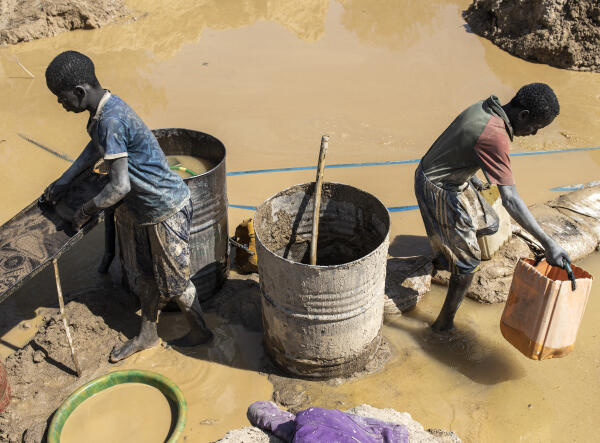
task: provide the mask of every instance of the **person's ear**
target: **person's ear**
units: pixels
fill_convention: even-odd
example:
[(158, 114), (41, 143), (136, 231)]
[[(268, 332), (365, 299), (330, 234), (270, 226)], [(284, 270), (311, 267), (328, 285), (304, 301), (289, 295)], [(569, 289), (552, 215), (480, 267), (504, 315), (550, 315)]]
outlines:
[(519, 111), (518, 116), (520, 121), (526, 121), (529, 119), (530, 113), (528, 110), (524, 109), (524, 110)]
[(77, 87), (76, 85), (73, 91), (73, 92), (80, 102), (82, 102), (85, 97), (86, 97), (87, 93), (86, 89), (82, 86), (78, 85)]

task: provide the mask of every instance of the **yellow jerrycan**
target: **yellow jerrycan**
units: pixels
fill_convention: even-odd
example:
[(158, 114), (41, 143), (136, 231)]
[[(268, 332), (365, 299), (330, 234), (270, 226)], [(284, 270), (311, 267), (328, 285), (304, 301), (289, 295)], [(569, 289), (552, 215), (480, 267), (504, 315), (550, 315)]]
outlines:
[(517, 263), (507, 301), (501, 318), (500, 327), (503, 337), (527, 357), (535, 360), (562, 357), (570, 353), (574, 345), (579, 327), (591, 289), (593, 277), (583, 269), (565, 262), (565, 269), (548, 264), (545, 260), (538, 263), (533, 259), (523, 258)]

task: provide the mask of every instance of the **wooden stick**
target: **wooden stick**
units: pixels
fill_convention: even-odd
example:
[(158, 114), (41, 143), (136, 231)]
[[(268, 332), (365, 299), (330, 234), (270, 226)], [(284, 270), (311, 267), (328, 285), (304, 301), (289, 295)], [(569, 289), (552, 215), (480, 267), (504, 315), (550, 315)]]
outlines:
[(312, 265), (317, 265), (317, 252), (318, 230), (320, 211), (323, 176), (324, 175), (325, 157), (328, 146), (329, 135), (323, 135), (321, 141), (319, 158), (315, 186), (315, 197), (313, 215), (312, 235), (311, 240), (310, 263)]
[(66, 333), (72, 356), (73, 362), (75, 366), (78, 377), (81, 377), (82, 371), (75, 353), (75, 351), (68, 324), (66, 317), (62, 292), (59, 273), (57, 262), (57, 259), (53, 259), (53, 263), (55, 275), (58, 296), (60, 311), (63, 321), (64, 326)]

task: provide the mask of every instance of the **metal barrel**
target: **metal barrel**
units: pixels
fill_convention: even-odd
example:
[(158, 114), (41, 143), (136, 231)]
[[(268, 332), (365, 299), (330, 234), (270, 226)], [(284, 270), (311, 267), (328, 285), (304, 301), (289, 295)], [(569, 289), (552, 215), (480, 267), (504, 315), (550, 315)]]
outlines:
[(206, 300), (214, 295), (222, 286), (227, 278), (228, 270), (228, 231), (226, 179), (226, 151), (223, 143), (211, 135), (197, 131), (185, 129), (171, 128), (152, 130), (166, 155), (189, 155), (210, 161), (215, 166), (207, 172), (183, 179), (190, 189), (193, 206), (193, 214), (190, 239), (191, 257), (190, 273), (192, 281), (196, 287), (200, 301)]
[(351, 186), (335, 183), (324, 183), (320, 213), (317, 265), (309, 265), (309, 260), (314, 200), (314, 182), (291, 187), (268, 199), (257, 210), (254, 220), (262, 298), (262, 314), (266, 348), (276, 363), (292, 374), (314, 378), (325, 378), (347, 375), (362, 369), (378, 348), (381, 338), (390, 218), (386, 208), (376, 197)]

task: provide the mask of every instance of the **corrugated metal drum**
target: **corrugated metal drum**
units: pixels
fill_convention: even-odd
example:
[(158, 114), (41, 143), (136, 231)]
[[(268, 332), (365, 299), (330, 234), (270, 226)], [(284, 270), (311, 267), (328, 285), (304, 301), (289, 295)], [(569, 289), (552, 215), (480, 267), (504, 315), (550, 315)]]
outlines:
[(262, 315), (267, 350), (276, 363), (289, 372), (306, 377), (325, 378), (349, 374), (363, 368), (378, 348), (381, 337), (390, 218), (385, 206), (374, 196), (348, 185), (333, 183), (324, 183), (320, 214), (317, 265), (308, 265), (312, 224), (314, 183), (292, 186), (270, 198), (259, 207), (254, 218), (262, 299)]
[(0, 413), (4, 411), (8, 406), (10, 402), (10, 388), (6, 371), (2, 364), (0, 362)]
[(223, 143), (211, 135), (187, 129), (169, 128), (171, 129), (158, 129), (153, 131), (163, 151), (168, 155), (189, 155), (207, 160), (215, 166), (207, 172), (183, 179), (190, 189), (193, 203), (193, 214), (190, 245), (191, 249), (191, 277), (201, 301), (208, 299), (218, 291), (226, 280), (228, 272), (228, 231), (226, 179), (226, 152)]

